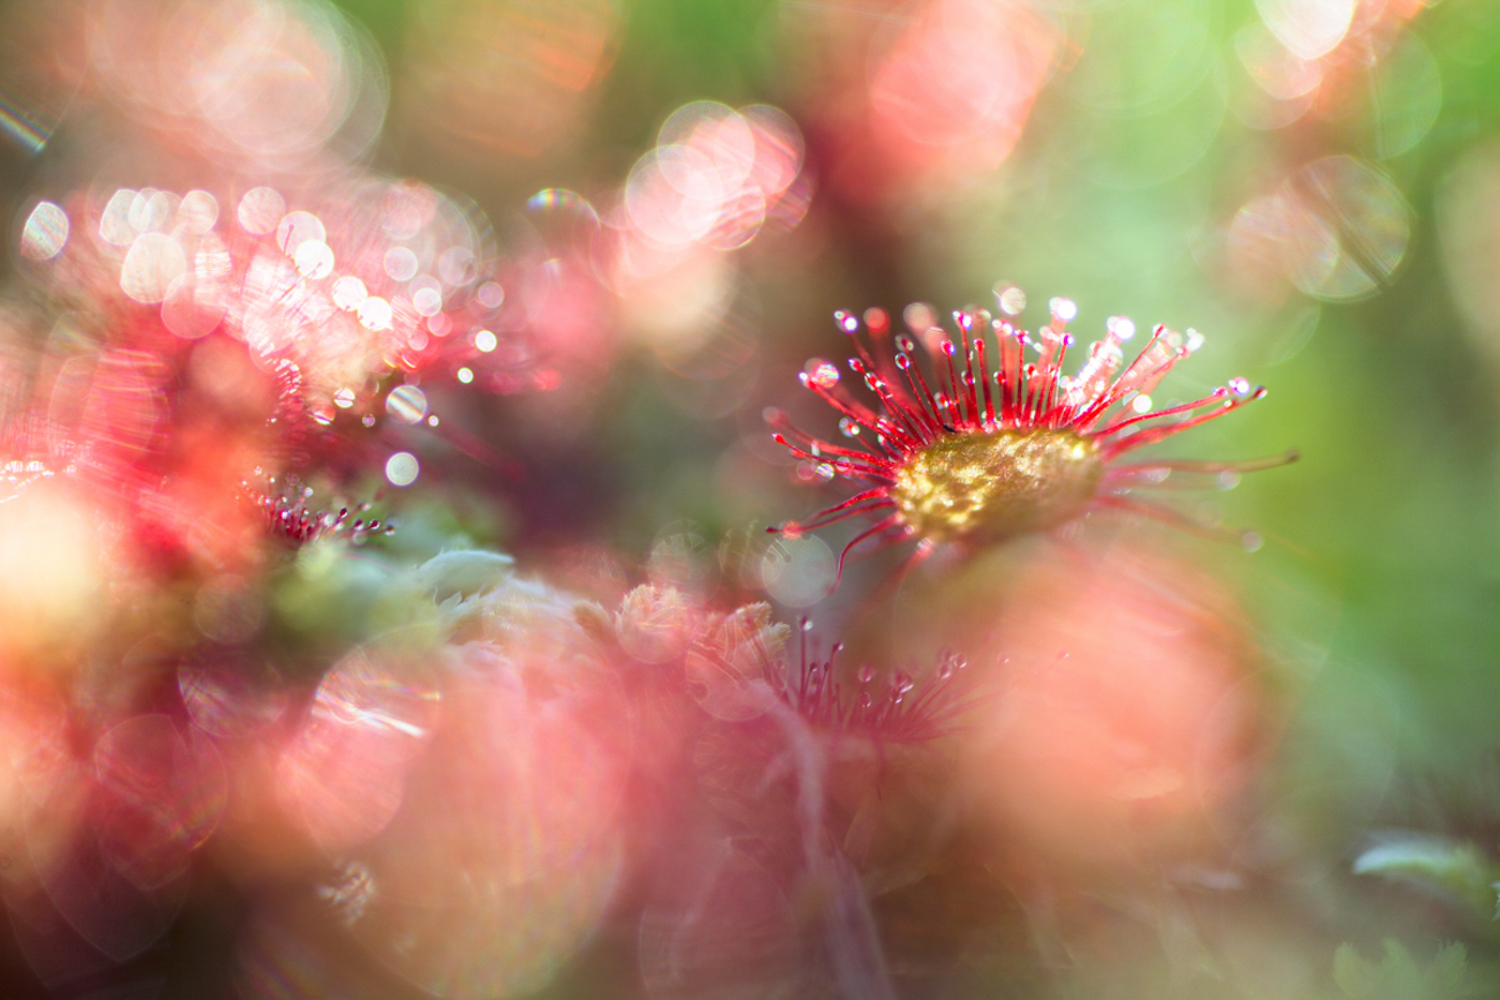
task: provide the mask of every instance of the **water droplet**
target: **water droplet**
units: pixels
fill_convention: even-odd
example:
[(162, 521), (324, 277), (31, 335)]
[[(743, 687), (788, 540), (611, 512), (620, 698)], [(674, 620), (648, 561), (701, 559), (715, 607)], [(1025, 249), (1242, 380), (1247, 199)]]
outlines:
[(386, 410), (388, 414), (408, 424), (417, 424), (427, 413), (428, 403), (424, 393), (419, 387), (412, 385), (402, 385), (392, 390), (386, 400)]
[(859, 684), (864, 685), (868, 685), (874, 677), (874, 672), (872, 667), (867, 664), (860, 666), (856, 674), (856, 678)]
[(498, 338), (494, 333), (486, 329), (481, 329), (474, 334), (474, 342), (475, 346), (480, 352), (487, 353), (494, 351), (498, 345)]
[(143, 187), (130, 202), (130, 210), (126, 217), (130, 220), (130, 227), (137, 232), (166, 232), (170, 227), (169, 220), (177, 211), (177, 205), (181, 200), (178, 196), (164, 190), (157, 190), (152, 187)]
[(857, 332), (859, 328), (859, 318), (846, 310), (837, 310), (834, 314), (834, 318), (837, 325), (841, 331), (847, 334), (852, 334)]
[(476, 293), (476, 297), (480, 304), (489, 309), (496, 309), (504, 302), (504, 291), (501, 285), (492, 281), (482, 283)]
[(1234, 470), (1228, 470), (1218, 474), (1215, 479), (1215, 485), (1218, 490), (1229, 490), (1235, 488), (1239, 483), (1241, 478), (1240, 473)]
[(132, 189), (123, 188), (116, 191), (106, 204), (100, 216), (99, 227), (100, 237), (106, 242), (119, 247), (129, 246), (137, 234), (128, 222), (129, 211), (137, 192)]
[(1356, 6), (1356, 0), (1322, 0), (1316, 3), (1305, 0), (1258, 0), (1257, 7), (1265, 24), (1287, 50), (1304, 61), (1319, 59), (1334, 49), (1349, 32)]
[(295, 257), (296, 251), (305, 243), (309, 241), (325, 242), (327, 237), (326, 227), (318, 217), (306, 211), (293, 211), (282, 217), (276, 228), (276, 238), (277, 244), (287, 256)]
[(151, 232), (167, 232), (170, 228), (170, 219), (174, 216), (180, 199), (169, 192), (161, 191), (149, 187), (141, 190), (133, 199), (127, 214), (127, 218), (133, 230), (139, 234)]
[(474, 375), (470, 368), (462, 367), (457, 370), (456, 375), (459, 382), (467, 385), (473, 381)]
[(334, 253), (325, 243), (317, 240), (306, 240), (297, 247), (293, 255), (294, 262), (300, 274), (311, 280), (319, 280), (328, 276), (332, 271), (334, 264)]
[(1131, 402), (1131, 409), (1138, 414), (1143, 414), (1147, 413), (1151, 410), (1153, 403), (1149, 395), (1140, 394)]
[(1128, 317), (1117, 315), (1108, 318), (1106, 322), (1106, 331), (1115, 339), (1122, 342), (1132, 339), (1136, 332), (1136, 327), (1133, 321)]
[(121, 266), (120, 287), (125, 294), (137, 302), (150, 305), (164, 300), (173, 281), (188, 269), (188, 261), (182, 246), (169, 235), (149, 231), (136, 238), (131, 245)]
[(997, 300), (1000, 310), (1007, 315), (1012, 317), (1019, 316), (1025, 309), (1027, 302), (1025, 291), (1015, 284), (1001, 281), (995, 284), (992, 290)]
[(1237, 396), (1243, 398), (1249, 395), (1251, 391), (1251, 386), (1248, 380), (1242, 377), (1237, 377), (1230, 379), (1227, 383), (1227, 388)]
[(54, 258), (62, 251), (69, 237), (70, 225), (66, 213), (59, 205), (43, 200), (33, 210), (24, 224), (19, 254), (31, 260), (44, 261)]
[(1205, 343), (1205, 337), (1200, 332), (1193, 328), (1188, 328), (1185, 332), (1185, 338), (1184, 347), (1190, 353), (1194, 353), (1200, 349)]
[(336, 391), (333, 398), (335, 405), (342, 409), (347, 409), (353, 406), (355, 399), (355, 392), (347, 386)]
[[(442, 307), (442, 297), (441, 292), (437, 287), (425, 286), (416, 289), (412, 294), (412, 302), (414, 310), (420, 315), (430, 318), (440, 314)], [(424, 279), (429, 281), (434, 279)]]
[(357, 312), (361, 325), (373, 331), (387, 330), (391, 328), (393, 316), (393, 311), (389, 302), (379, 296), (368, 296), (357, 306)]
[(1240, 540), (1241, 546), (1246, 552), (1254, 552), (1259, 550), (1263, 545), (1263, 538), (1259, 533), (1252, 531), (1246, 531), (1242, 533)]
[(920, 334), (936, 325), (936, 314), (932, 307), (926, 303), (920, 302), (914, 302), (907, 305), (903, 311), (903, 320), (909, 330), (916, 334)]
[(255, 235), (265, 235), (273, 231), (285, 214), (286, 204), (280, 193), (269, 187), (256, 187), (247, 192), (242, 198), (237, 209), (237, 220), (243, 229)]
[(420, 264), (416, 254), (408, 248), (398, 246), (390, 249), (384, 256), (383, 262), (384, 270), (394, 281), (408, 281), (417, 274)]
[(1393, 181), (1371, 165), (1346, 155), (1323, 158), (1300, 169), (1277, 194), (1251, 203), (1241, 213), (1251, 212), (1248, 224), (1261, 226), (1275, 241), (1264, 246), (1279, 258), (1283, 270), (1302, 291), (1324, 300), (1345, 301), (1366, 297), (1389, 285), (1406, 255), (1411, 235), (1412, 210)]
[(395, 453), (388, 458), (385, 467), (385, 476), (391, 484), (398, 487), (408, 486), (417, 480), (420, 470), (418, 459), (412, 454), (404, 451)]
[(847, 437), (856, 437), (861, 433), (861, 428), (858, 422), (849, 417), (842, 417), (839, 422), (839, 428), (842, 434)]
[(177, 204), (182, 200), (166, 190), (157, 190), (152, 187), (143, 187), (130, 201), (130, 209), (126, 216), (130, 223), (130, 227), (137, 232), (166, 232), (169, 228), (169, 220), (177, 211)]
[(336, 280), (332, 287), (332, 297), (335, 305), (339, 308), (346, 311), (354, 311), (369, 296), (365, 285), (359, 278), (346, 275)]
[(366, 414), (361, 421), (366, 428), (370, 428), (374, 427), (376, 423), (376, 417), (372, 414)]
[(177, 208), (177, 221), (197, 235), (203, 235), (213, 230), (219, 216), (219, 205), (214, 196), (207, 191), (197, 189), (186, 192)]
[(1055, 297), (1050, 299), (1048, 304), (1050, 312), (1055, 319), (1064, 323), (1072, 321), (1077, 316), (1077, 304), (1071, 300), (1063, 297)]
[(805, 374), (810, 385), (826, 390), (833, 388), (840, 380), (839, 372), (833, 364), (823, 359), (813, 358), (808, 361), (805, 367)]

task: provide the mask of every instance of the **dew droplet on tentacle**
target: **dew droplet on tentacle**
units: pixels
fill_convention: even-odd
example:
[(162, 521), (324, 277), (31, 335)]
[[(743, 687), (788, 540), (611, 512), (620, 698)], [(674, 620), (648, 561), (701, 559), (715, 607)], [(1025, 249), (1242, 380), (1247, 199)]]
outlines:
[(811, 358), (806, 363), (802, 377), (804, 385), (826, 390), (832, 388), (840, 382), (840, 376), (838, 370), (831, 362), (820, 358)]
[(1027, 302), (1025, 291), (1015, 284), (1001, 281), (996, 283), (992, 290), (1001, 311), (1012, 317), (1019, 316), (1025, 309)]
[(1130, 341), (1136, 333), (1136, 325), (1129, 317), (1118, 315), (1109, 317), (1106, 321), (1106, 330), (1112, 340), (1118, 342)]

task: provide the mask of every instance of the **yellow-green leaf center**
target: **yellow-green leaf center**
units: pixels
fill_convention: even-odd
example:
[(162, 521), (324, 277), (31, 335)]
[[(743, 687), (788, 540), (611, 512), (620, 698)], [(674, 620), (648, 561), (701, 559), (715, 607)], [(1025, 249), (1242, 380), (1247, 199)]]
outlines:
[(1079, 515), (1094, 496), (1104, 469), (1091, 439), (1070, 430), (1043, 429), (955, 435), (943, 438), (914, 454), (898, 472), (891, 496), (905, 520), (920, 536), (940, 540), (974, 539), (997, 540), (1061, 524)]

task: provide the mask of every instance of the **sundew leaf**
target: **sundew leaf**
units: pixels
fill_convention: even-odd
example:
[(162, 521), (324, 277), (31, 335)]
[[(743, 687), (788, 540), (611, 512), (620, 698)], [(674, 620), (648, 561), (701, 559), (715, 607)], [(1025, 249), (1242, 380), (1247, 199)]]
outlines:
[(1351, 1000), (1453, 1000), (1476, 995), (1475, 989), (1465, 984), (1467, 954), (1464, 945), (1456, 942), (1440, 947), (1431, 963), (1422, 968), (1401, 943), (1387, 938), (1384, 942), (1385, 955), (1379, 963), (1364, 959), (1352, 944), (1345, 943), (1337, 949), (1334, 958), (1334, 979), (1342, 993)]
[(435, 635), (440, 632), (452, 635), (476, 612), (475, 600), (513, 580), (514, 560), (507, 555), (483, 550), (454, 550), (441, 553), (416, 567), (390, 573), (369, 614), (371, 630), (408, 629), (428, 629)]
[(1447, 897), (1460, 899), (1488, 917), (1495, 900), (1493, 885), (1500, 877), (1500, 868), (1470, 843), (1424, 833), (1393, 832), (1380, 835), (1378, 843), (1364, 852), (1354, 861), (1352, 869), (1355, 874), (1372, 874), (1412, 883)]
[(413, 571), (410, 582), (413, 588), (423, 593), (431, 594), (435, 600), (440, 602), (454, 595), (469, 596), (492, 588), (509, 577), (514, 566), (514, 560), (506, 554), (480, 550), (458, 550), (441, 553)]

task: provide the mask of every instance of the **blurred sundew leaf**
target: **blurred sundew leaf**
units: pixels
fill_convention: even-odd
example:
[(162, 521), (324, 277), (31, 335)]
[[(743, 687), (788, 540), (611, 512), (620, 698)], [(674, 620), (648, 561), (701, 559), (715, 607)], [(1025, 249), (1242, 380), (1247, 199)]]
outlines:
[(456, 594), (467, 597), (482, 592), (498, 584), (510, 576), (514, 565), (514, 558), (498, 553), (479, 550), (446, 551), (429, 560), (408, 576), (407, 581), (413, 590), (440, 602)]
[(1334, 978), (1343, 995), (1354, 1000), (1447, 1000), (1478, 995), (1477, 987), (1465, 985), (1467, 953), (1463, 944), (1455, 942), (1439, 948), (1433, 962), (1422, 968), (1402, 944), (1387, 938), (1384, 942), (1385, 955), (1378, 964), (1362, 957), (1353, 945), (1345, 943), (1336, 950), (1334, 961)]
[(510, 577), (515, 561), (505, 554), (476, 550), (445, 551), (416, 567), (404, 567), (370, 552), (352, 551), (336, 542), (318, 542), (299, 552), (292, 571), (283, 575), (273, 586), (271, 600), (275, 623), (292, 633), (294, 644), (332, 650), (396, 629), (420, 642), (438, 636), (444, 628), (443, 608), (497, 587)]
[(441, 553), (419, 566), (394, 575), (375, 601), (368, 615), (372, 629), (399, 629), (436, 636), (453, 630), (452, 612), (466, 599), (481, 595), (502, 585), (511, 578), (515, 560), (506, 555), (482, 550), (456, 550)]
[(350, 550), (337, 539), (311, 543), (300, 551), (288, 571), (272, 581), (270, 600), (274, 623), (285, 627), (305, 641), (310, 638), (333, 648), (365, 637), (371, 607), (390, 580), (393, 570), (385, 561), (372, 554)]
[(1450, 898), (1456, 898), (1472, 905), (1476, 911), (1488, 916), (1495, 905), (1494, 883), (1500, 878), (1500, 866), (1485, 856), (1471, 843), (1423, 833), (1389, 832), (1378, 835), (1379, 843), (1362, 853), (1353, 863), (1354, 874), (1373, 874), (1418, 885)]

